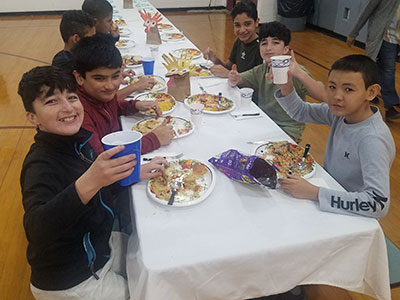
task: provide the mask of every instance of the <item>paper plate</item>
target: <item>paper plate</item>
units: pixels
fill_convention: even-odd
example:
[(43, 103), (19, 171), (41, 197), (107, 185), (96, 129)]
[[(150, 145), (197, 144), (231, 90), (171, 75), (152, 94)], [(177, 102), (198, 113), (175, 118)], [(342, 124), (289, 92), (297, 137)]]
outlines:
[[(181, 160), (170, 161), (169, 165), (166, 169), (166, 177), (159, 177), (149, 180), (147, 187), (147, 191), (150, 199), (161, 205), (172, 208), (185, 207), (193, 206), (202, 202), (211, 194), (215, 186), (216, 176), (213, 168), (209, 165), (200, 161), (191, 159), (179, 159)], [(176, 192), (175, 199), (173, 205), (167, 205), (171, 194), (171, 189), (170, 185), (175, 179), (180, 177), (183, 179), (184, 187)], [(191, 174), (191, 178), (187, 177)], [(167, 183), (165, 181), (167, 177)], [(192, 175), (197, 173), (197, 175)]]
[(163, 41), (172, 42), (177, 41), (175, 42), (182, 41), (186, 38), (185, 37), (183, 34), (179, 33), (163, 33), (162, 35), (161, 33), (161, 38)]
[[(176, 107), (176, 101), (174, 97), (173, 96), (166, 93), (149, 92), (143, 93), (137, 95), (134, 100), (145, 101), (156, 101), (160, 107), (164, 115), (171, 113)], [(153, 109), (152, 111), (148, 112), (143, 112), (143, 114), (150, 116), (155, 116), (155, 113)]]
[(202, 56), (202, 52), (200, 50), (193, 48), (181, 48), (173, 51), (172, 53), (176, 58), (180, 58), (182, 53), (183, 55), (186, 53), (187, 53), (187, 57), (192, 57), (193, 55), (193, 59), (196, 59), (201, 57)]
[(168, 125), (172, 126), (175, 133), (174, 139), (185, 137), (193, 133), (195, 127), (192, 122), (181, 117), (176, 117), (168, 116), (166, 117), (161, 117), (157, 119), (153, 117), (144, 119), (140, 121), (138, 121), (132, 129), (138, 131), (144, 135), (150, 132), (159, 126), (163, 123), (165, 119), (169, 119)]
[(158, 29), (161, 31), (169, 31), (174, 29), (174, 27), (170, 24), (169, 24), (162, 23), (158, 24)]
[(123, 37), (128, 37), (130, 36), (132, 32), (131, 32), (130, 28), (124, 26), (120, 26), (122, 27), (119, 27), (120, 36)]
[[(307, 168), (301, 172), (297, 167), (297, 163), (301, 161), (304, 153), (304, 148), (298, 145), (286, 141), (282, 141), (272, 142), (273, 141), (257, 146), (254, 151), (254, 154), (263, 158), (274, 165), (279, 171), (277, 173), (278, 177), (282, 178), (287, 176), (289, 168), (289, 164), (291, 165), (292, 175), (299, 176), (305, 179), (312, 177), (315, 173), (316, 169), (316, 162), (309, 152), (306, 158)], [(274, 148), (278, 150), (274, 154)]]
[(119, 49), (124, 49), (133, 48), (135, 46), (135, 42), (133, 40), (125, 38), (121, 38), (118, 42), (117, 41), (115, 46)]
[(157, 75), (141, 75), (139, 76), (135, 76), (130, 83), (130, 84), (134, 84), (144, 76), (149, 77), (149, 78), (153, 77), (155, 81), (155, 84), (151, 90), (148, 90), (154, 92), (159, 92), (167, 89), (166, 81), (164, 78)]
[(209, 114), (222, 114), (227, 113), (235, 109), (235, 103), (231, 100), (225, 97), (221, 97), (221, 105), (222, 106), (218, 107), (218, 95), (206, 94), (196, 94), (198, 95), (193, 95), (185, 99), (184, 102), (187, 108), (191, 108), (189, 106), (193, 103), (200, 103), (204, 105), (204, 107), (203, 112)]
[(142, 67), (142, 58), (144, 57), (137, 55), (123, 55), (122, 58), (123, 62), (127, 68), (131, 68)]

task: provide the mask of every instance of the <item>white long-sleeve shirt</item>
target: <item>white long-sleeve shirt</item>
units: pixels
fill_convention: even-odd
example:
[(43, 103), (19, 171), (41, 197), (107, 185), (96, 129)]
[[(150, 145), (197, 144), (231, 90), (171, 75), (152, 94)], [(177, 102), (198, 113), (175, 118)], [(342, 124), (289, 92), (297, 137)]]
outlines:
[(386, 215), (390, 202), (390, 168), (395, 156), (395, 145), (390, 130), (384, 122), (378, 109), (372, 105), (373, 115), (364, 121), (354, 124), (346, 124), (344, 117), (336, 117), (330, 110), (327, 104), (307, 103), (302, 101), (294, 91), (285, 97), (281, 95), (281, 89), (275, 93), (275, 98), (289, 115), (297, 121), (328, 125), (331, 127), (325, 152), (324, 169), (347, 190), (341, 191), (320, 187), (318, 197), (320, 210), (345, 214), (353, 213), (371, 217), (380, 218)]

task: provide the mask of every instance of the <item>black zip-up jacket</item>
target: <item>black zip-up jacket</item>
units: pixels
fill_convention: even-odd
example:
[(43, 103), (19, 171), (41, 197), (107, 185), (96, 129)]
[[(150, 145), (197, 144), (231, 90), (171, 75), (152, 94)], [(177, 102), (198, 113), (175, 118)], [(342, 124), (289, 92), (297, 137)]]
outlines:
[(75, 182), (89, 167), (95, 158), (92, 150), (88, 142), (92, 135), (89, 131), (82, 129), (73, 136), (62, 136), (44, 132), (39, 130), (35, 136), (35, 141), (25, 159), (22, 169), (20, 178), (25, 212), (24, 219), (24, 226), (28, 242), (27, 257), (32, 269), (31, 282), (35, 287), (45, 290), (61, 290), (73, 287), (95, 274), (108, 261), (110, 253), (109, 242), (114, 217), (113, 208), (112, 187), (102, 188), (86, 206), (82, 203), (75, 188)]

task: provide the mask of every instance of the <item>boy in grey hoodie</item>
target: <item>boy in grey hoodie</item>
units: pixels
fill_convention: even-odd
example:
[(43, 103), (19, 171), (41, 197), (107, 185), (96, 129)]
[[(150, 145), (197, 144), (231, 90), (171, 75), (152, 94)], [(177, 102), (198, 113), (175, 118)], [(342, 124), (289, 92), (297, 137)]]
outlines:
[(276, 91), (275, 98), (288, 114), (297, 121), (328, 125), (331, 127), (324, 158), (324, 169), (344, 187), (347, 191), (339, 191), (313, 185), (302, 178), (291, 176), (280, 180), (282, 187), (294, 197), (319, 201), (320, 210), (338, 213), (363, 215), (369, 217), (380, 218), (386, 215), (389, 207), (390, 190), (389, 179), (390, 168), (395, 156), (395, 144), (389, 129), (384, 122), (377, 107), (370, 105), (370, 101), (374, 99), (380, 90), (377, 67), (373, 60), (363, 55), (349, 55), (338, 60), (333, 64), (329, 72), (328, 82), (327, 99), (326, 103), (305, 103), (298, 96), (293, 87), (291, 70), (289, 73), (289, 80), (287, 84), (280, 85), (280, 89)]

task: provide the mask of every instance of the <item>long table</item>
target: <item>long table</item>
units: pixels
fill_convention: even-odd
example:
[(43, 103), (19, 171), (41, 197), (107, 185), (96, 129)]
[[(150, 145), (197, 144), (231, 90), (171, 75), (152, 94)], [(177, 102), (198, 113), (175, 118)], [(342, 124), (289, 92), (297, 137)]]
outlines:
[[(243, 299), (276, 294), (304, 284), (326, 284), (370, 295), (378, 299), (389, 300), (390, 296), (388, 265), (384, 235), (378, 222), (369, 218), (328, 213), (320, 211), (317, 202), (292, 198), (280, 188), (273, 190), (234, 182), (217, 170), (215, 189), (206, 200), (195, 206), (185, 208), (165, 207), (151, 200), (147, 192), (147, 181), (140, 182), (130, 187), (136, 230), (130, 237), (127, 260), (128, 279), (131, 299), (155, 300), (164, 299), (184, 300)], [(229, 149), (236, 149), (244, 153), (252, 154), (255, 147), (246, 142), (262, 140), (268, 141), (291, 140), (271, 119), (252, 103), (247, 112), (260, 112), (261, 117), (237, 121), (230, 114), (204, 115), (202, 123), (193, 133), (153, 152), (149, 156), (184, 153), (184, 158), (192, 158), (206, 162), (209, 158)], [(199, 83), (210, 93), (215, 94), (219, 92), (239, 104), (239, 94), (237, 88), (230, 88), (225, 78), (191, 78), (191, 94), (200, 93)], [(145, 39), (141, 20), (135, 9), (121, 9), (122, 3), (114, 3), (133, 31), (137, 45), (135, 51), (149, 51)], [(338, 189), (343, 189), (323, 168), (318, 165), (314, 176), (309, 179), (312, 183)], [(161, 63), (160, 55), (178, 48), (195, 46), (188, 40), (177, 43), (162, 43), (156, 65), (156, 74), (163, 76), (166, 72)], [(122, 129), (129, 130), (142, 116), (121, 117)], [(181, 102), (171, 115), (190, 119), (190, 112)], [(164, 18), (163, 23), (169, 22)]]

